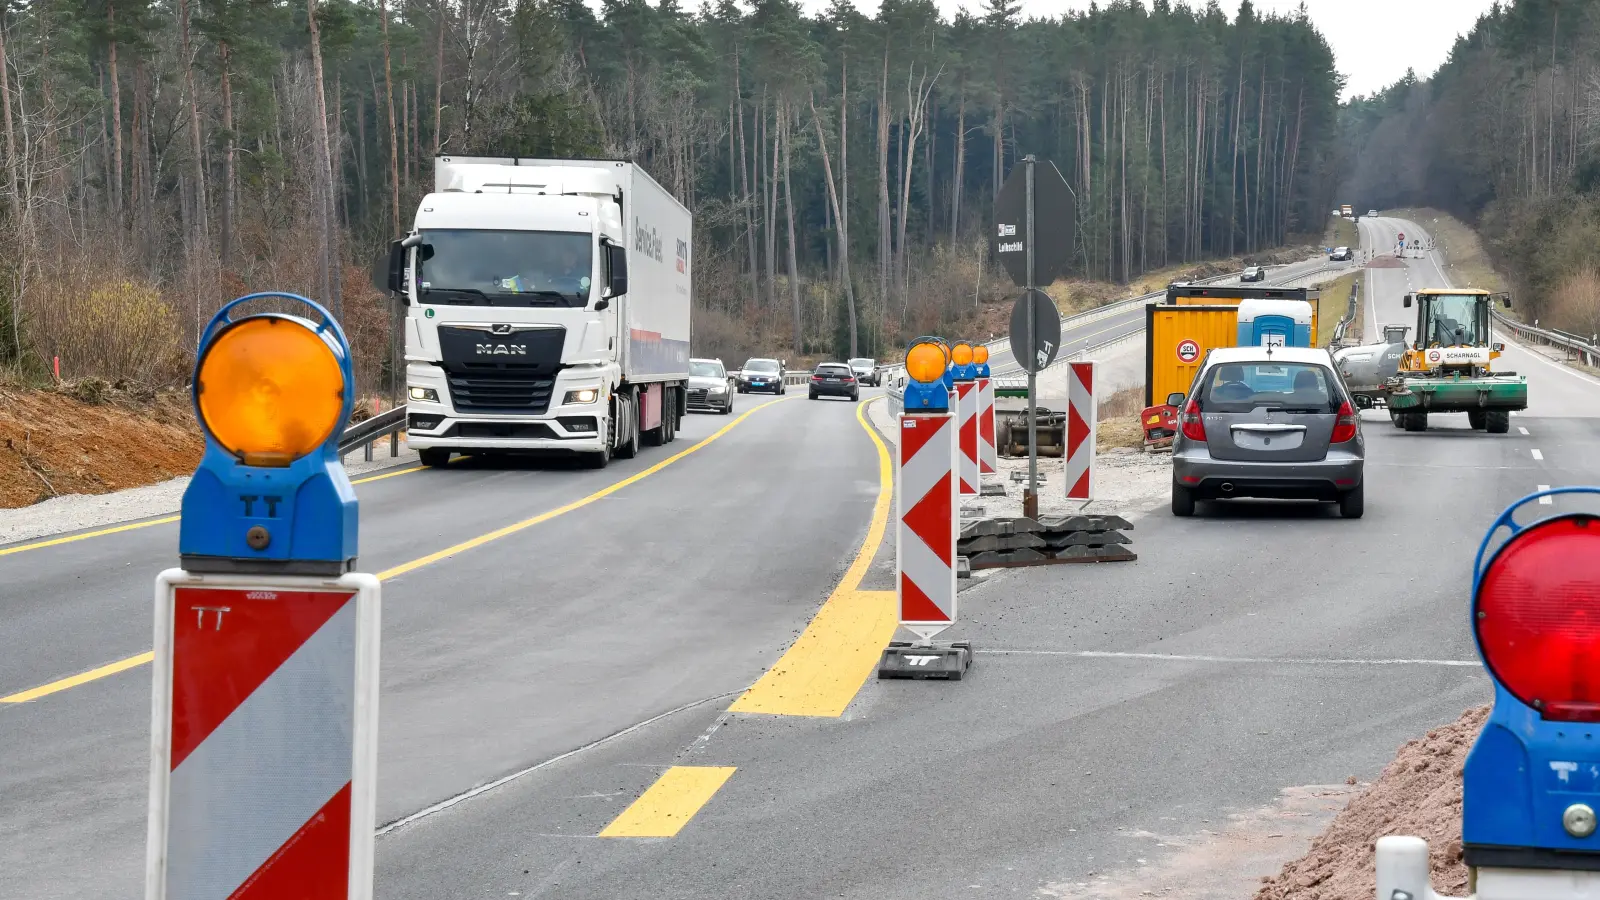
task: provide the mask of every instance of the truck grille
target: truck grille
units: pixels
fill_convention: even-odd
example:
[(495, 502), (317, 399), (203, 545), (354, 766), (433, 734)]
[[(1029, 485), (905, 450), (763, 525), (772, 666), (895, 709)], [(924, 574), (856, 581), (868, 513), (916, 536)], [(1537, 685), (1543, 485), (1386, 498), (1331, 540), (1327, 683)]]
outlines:
[(452, 402), (456, 410), (482, 412), (504, 411), (524, 414), (543, 415), (549, 407), (555, 380), (554, 376), (540, 376), (529, 372), (512, 369), (447, 372), (447, 379)]

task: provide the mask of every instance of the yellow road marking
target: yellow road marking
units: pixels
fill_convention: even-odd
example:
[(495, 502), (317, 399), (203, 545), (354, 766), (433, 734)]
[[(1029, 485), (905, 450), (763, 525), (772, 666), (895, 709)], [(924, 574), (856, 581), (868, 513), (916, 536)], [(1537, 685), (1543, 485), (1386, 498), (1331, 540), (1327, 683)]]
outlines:
[(713, 796), (735, 771), (735, 767), (700, 767), (674, 766), (666, 771), (653, 785), (604, 829), (598, 836), (605, 838), (673, 838)]
[(773, 666), (732, 704), (728, 711), (800, 716), (840, 717), (875, 668), (883, 650), (899, 625), (895, 591), (863, 591), (859, 587), (884, 537), (893, 493), (893, 475), (890, 455), (885, 444), (865, 417), (866, 403), (858, 408), (857, 417), (878, 450), (880, 487), (868, 533), (842, 580), (798, 639)]
[[(49, 539), (7, 548), (0, 548), (0, 557), (35, 549), (40, 549), (153, 526), (178, 522), (182, 517), (178, 515), (171, 515), (154, 519), (109, 527), (79, 534)], [(350, 483), (358, 485), (419, 471), (424, 466), (415, 466), (354, 480)]]
[(65, 690), (151, 662), (154, 656), (153, 652), (146, 652), (104, 666), (28, 690), (0, 698), (0, 703), (22, 703)]
[[(389, 580), (460, 553), (479, 547), (593, 503), (641, 480), (692, 454), (719, 439), (755, 412), (780, 402), (796, 399), (787, 397), (754, 406), (706, 438), (668, 458), (596, 492), (564, 506), (515, 523), (381, 572), (376, 576), (380, 581)], [(13, 703), (36, 699), (93, 681), (151, 661), (154, 655), (149, 651), (105, 666), (5, 697), (0, 697), (0, 703)]]

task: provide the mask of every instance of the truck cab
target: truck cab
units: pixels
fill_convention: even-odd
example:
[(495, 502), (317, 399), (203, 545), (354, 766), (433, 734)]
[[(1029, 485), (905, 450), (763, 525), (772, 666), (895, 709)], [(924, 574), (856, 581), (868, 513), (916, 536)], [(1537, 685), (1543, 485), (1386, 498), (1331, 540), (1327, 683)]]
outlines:
[[(578, 453), (600, 466), (614, 456), (631, 457), (640, 443), (670, 442), (686, 404), (690, 299), (687, 259), (691, 222), (688, 211), (634, 165), (612, 161), (500, 159), (441, 157), (435, 161), (435, 189), (420, 201), (411, 232), (391, 245), (386, 285), (404, 307), (409, 442), (430, 466), (447, 463), (452, 452), (550, 451)], [(664, 251), (675, 238), (675, 260)]]

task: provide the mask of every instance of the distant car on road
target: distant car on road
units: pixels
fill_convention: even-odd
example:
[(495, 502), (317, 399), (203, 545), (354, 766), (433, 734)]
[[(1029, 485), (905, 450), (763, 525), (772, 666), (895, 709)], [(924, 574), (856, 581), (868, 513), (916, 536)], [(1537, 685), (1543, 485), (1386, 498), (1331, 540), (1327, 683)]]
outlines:
[(779, 360), (767, 358), (754, 358), (746, 361), (739, 374), (737, 381), (739, 393), (766, 392), (777, 394), (785, 393), (783, 366)]
[(1375, 217), (1379, 215), (1378, 211), (1375, 209), (1369, 209), (1366, 214), (1367, 216), (1371, 217)]
[(1174, 516), (1186, 517), (1195, 514), (1197, 502), (1246, 497), (1311, 500), (1337, 503), (1343, 518), (1360, 518), (1364, 511), (1364, 440), (1352, 396), (1326, 349), (1282, 347), (1221, 347), (1208, 353), (1188, 395), (1170, 394), (1167, 403), (1180, 409), (1179, 432), (1174, 441), (1171, 507)]
[(882, 376), (874, 359), (868, 358), (853, 358), (848, 361), (849, 366), (860, 384), (875, 386), (881, 386)]
[(1244, 269), (1240, 278), (1241, 282), (1258, 282), (1263, 280), (1265, 275), (1265, 268), (1257, 266), (1252, 266)]
[(1349, 247), (1336, 247), (1329, 255), (1329, 261), (1348, 261), (1353, 259), (1353, 250)]
[(697, 359), (690, 359), (687, 392), (687, 402), (689, 411), (711, 411), (726, 415), (733, 411), (735, 390), (732, 385), (732, 379), (719, 359)]
[(809, 399), (816, 400), (822, 395), (847, 396), (853, 401), (859, 400), (859, 383), (851, 366), (838, 363), (822, 363), (817, 365), (812, 374), (809, 387)]

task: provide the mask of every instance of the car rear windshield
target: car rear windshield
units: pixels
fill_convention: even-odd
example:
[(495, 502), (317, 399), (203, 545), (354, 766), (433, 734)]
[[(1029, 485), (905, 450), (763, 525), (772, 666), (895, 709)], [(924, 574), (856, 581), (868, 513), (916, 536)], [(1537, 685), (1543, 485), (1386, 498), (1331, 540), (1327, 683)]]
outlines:
[(848, 375), (852, 374), (851, 370), (847, 366), (839, 365), (821, 365), (816, 368), (815, 373), (826, 375)]
[(720, 364), (708, 362), (697, 362), (691, 361), (689, 369), (690, 376), (709, 377), (723, 377), (724, 373)]
[(1252, 362), (1248, 363), (1225, 363), (1214, 366), (1204, 376), (1200, 391), (1200, 406), (1204, 412), (1247, 412), (1257, 409), (1319, 413), (1335, 413), (1343, 399), (1340, 390), (1329, 369), (1316, 364)]
[(777, 373), (779, 370), (779, 364), (774, 360), (767, 360), (755, 359), (747, 361), (743, 367), (745, 371), (761, 373)]

